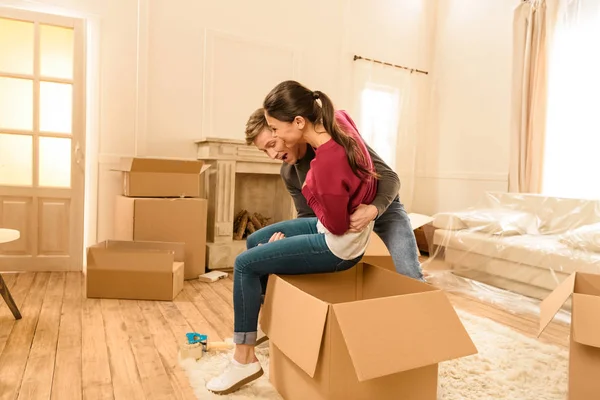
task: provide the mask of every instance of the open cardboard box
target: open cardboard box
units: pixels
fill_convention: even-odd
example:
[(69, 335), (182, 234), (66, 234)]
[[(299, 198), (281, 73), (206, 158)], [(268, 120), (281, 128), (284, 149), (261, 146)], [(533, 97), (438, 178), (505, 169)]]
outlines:
[(540, 305), (540, 328), (538, 333), (539, 337), (566, 301), (572, 296), (572, 307), (569, 366), (569, 381), (568, 400), (587, 400), (596, 399), (600, 397), (600, 341), (600, 300), (600, 275), (576, 272), (565, 279)]
[(123, 172), (123, 195), (131, 197), (204, 197), (204, 183), (203, 174), (210, 166), (199, 160), (183, 160), (148, 158), (123, 158), (119, 167), (114, 170)]
[(183, 288), (184, 280), (184, 243), (115, 241), (111, 240), (102, 242), (88, 248), (87, 253), (87, 271), (86, 275), (87, 293), (87, 298), (102, 298), (148, 300), (160, 300), (169, 301), (174, 299)]
[(269, 337), (270, 353), (270, 381), (286, 400), (325, 399), (388, 399), (435, 400), (437, 396), (438, 362), (478, 353), (450, 302), (443, 292), (429, 285), (376, 266), (360, 263), (349, 270), (334, 273), (302, 275), (270, 275), (261, 318), (261, 327)]

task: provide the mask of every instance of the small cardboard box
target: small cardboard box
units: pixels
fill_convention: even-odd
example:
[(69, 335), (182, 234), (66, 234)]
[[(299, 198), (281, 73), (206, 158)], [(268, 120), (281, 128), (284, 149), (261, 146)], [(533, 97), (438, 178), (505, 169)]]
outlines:
[(121, 240), (180, 242), (185, 243), (185, 279), (195, 279), (206, 272), (207, 200), (198, 198), (134, 198), (122, 196), (118, 196), (115, 205), (114, 223), (115, 229), (114, 239)]
[(571, 326), (570, 343), (568, 400), (589, 400), (598, 398), (600, 391), (600, 340), (600, 321), (597, 317), (600, 313), (600, 275), (576, 272), (567, 277), (540, 305), (540, 327), (538, 337), (542, 333), (566, 301), (572, 296)]
[(351, 269), (336, 273), (301, 275), (272, 275), (269, 280), (261, 320), (261, 327), (269, 337), (270, 349), (270, 381), (286, 400), (351, 399), (388, 399), (435, 400), (437, 396), (438, 362), (478, 353), (477, 350), (444, 292), (429, 285), (369, 264), (360, 263)]
[(184, 265), (183, 261), (184, 249), (184, 243), (147, 242), (113, 241), (106, 241), (87, 248), (87, 272), (86, 281), (88, 298), (102, 298), (170, 301), (174, 299), (183, 288), (184, 280)]
[(123, 195), (131, 197), (204, 197), (204, 178), (203, 174), (210, 166), (198, 160), (180, 160), (149, 158), (122, 158), (120, 167), (114, 170), (123, 171)]

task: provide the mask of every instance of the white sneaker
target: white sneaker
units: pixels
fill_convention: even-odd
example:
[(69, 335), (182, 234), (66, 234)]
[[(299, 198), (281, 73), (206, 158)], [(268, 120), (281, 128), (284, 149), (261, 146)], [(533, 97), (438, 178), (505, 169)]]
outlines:
[(221, 395), (229, 394), (236, 391), (244, 385), (257, 379), (263, 375), (263, 369), (258, 361), (248, 364), (242, 364), (233, 359), (232, 358), (230, 364), (222, 374), (212, 379), (206, 384), (206, 388), (212, 392)]

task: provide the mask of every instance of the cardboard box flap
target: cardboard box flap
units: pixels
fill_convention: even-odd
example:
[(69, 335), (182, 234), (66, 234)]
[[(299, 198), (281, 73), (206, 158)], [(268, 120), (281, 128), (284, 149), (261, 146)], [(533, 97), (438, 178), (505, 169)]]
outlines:
[(359, 381), (363, 381), (434, 364), (459, 357), (476, 354), (477, 350), (448, 299), (441, 291), (380, 298), (333, 305), (334, 314), (339, 324)]
[(434, 219), (433, 217), (426, 215), (413, 213), (409, 213), (408, 215), (410, 220), (412, 229), (415, 230), (427, 224), (431, 223)]
[(550, 295), (541, 302), (540, 307), (540, 318), (538, 336), (539, 337), (563, 305), (574, 292), (575, 285), (576, 273), (572, 273), (559, 285), (555, 289)]
[(112, 248), (108, 247), (103, 248), (97, 247), (90, 247), (88, 250), (88, 270), (106, 270), (129, 271), (165, 272), (172, 273), (172, 265), (174, 261), (174, 252), (170, 252), (161, 250), (145, 249)]
[(575, 293), (573, 297), (572, 329), (573, 333), (573, 340), (578, 343), (589, 346), (600, 348), (600, 320), (594, 317), (600, 314), (600, 297), (591, 295)]
[(155, 251), (172, 252), (174, 255), (174, 261), (179, 262), (183, 262), (185, 258), (185, 243), (181, 242), (172, 242), (150, 241), (137, 241), (115, 240), (108, 240), (103, 242), (103, 247), (111, 249), (130, 250), (146, 250)]
[(380, 237), (376, 234), (373, 231), (370, 236), (369, 244), (368, 245), (363, 256), (363, 257), (386, 256), (391, 256), (386, 246)]
[(329, 304), (309, 295), (276, 275), (270, 275), (264, 305), (262, 311), (261, 327), (268, 336), (270, 341), (281, 351), (312, 378), (316, 370)]
[(177, 160), (167, 159), (145, 158), (122, 158), (119, 168), (114, 169), (119, 171), (130, 172), (168, 173), (201, 174), (209, 168), (210, 166), (199, 160)]

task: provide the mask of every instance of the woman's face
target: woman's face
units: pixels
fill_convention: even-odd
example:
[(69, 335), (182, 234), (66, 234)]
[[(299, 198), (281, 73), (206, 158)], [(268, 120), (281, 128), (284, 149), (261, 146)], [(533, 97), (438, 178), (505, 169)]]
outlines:
[(282, 139), (285, 144), (289, 149), (300, 143), (304, 143), (303, 136), (303, 132), (305, 125), (305, 121), (303, 117), (297, 117), (291, 122), (284, 122), (271, 117), (265, 111), (265, 117), (274, 137)]

